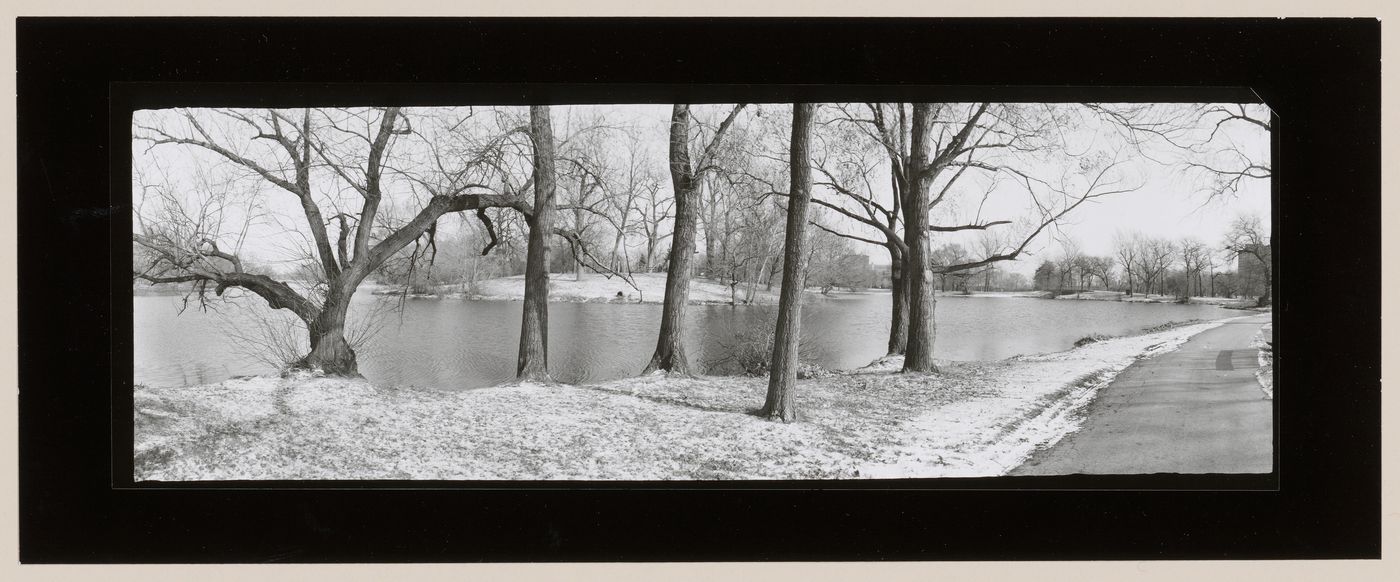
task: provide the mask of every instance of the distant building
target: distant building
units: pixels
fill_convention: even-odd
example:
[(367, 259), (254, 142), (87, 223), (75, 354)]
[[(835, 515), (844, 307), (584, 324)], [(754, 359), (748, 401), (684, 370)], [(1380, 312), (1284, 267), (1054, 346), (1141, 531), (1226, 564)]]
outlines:
[(1245, 247), (1237, 256), (1237, 271), (1244, 295), (1260, 295), (1264, 293), (1269, 281), (1269, 267), (1266, 263), (1271, 264), (1271, 245), (1252, 244)]
[(871, 267), (871, 287), (884, 289), (890, 287), (891, 281), (892, 265), (876, 264)]
[(873, 277), (873, 272), (869, 256), (861, 253), (852, 253), (841, 256), (838, 262), (838, 268), (840, 272), (837, 278), (843, 285), (853, 287), (870, 287)]

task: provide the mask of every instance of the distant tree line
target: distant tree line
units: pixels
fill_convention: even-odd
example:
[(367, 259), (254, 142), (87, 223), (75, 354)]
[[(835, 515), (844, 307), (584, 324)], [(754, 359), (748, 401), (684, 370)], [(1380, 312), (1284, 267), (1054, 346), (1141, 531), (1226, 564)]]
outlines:
[(1257, 216), (1243, 215), (1236, 218), (1218, 245), (1211, 246), (1193, 237), (1174, 239), (1145, 236), (1137, 232), (1118, 233), (1114, 239), (1112, 256), (1090, 256), (1082, 253), (1072, 241), (1066, 241), (1058, 258), (1044, 260), (1036, 268), (1033, 279), (1034, 289), (1062, 294), (1099, 290), (1115, 290), (1130, 296), (1134, 294), (1188, 297), (1257, 298), (1259, 305), (1267, 304), (1272, 286), (1272, 259), (1267, 236)]

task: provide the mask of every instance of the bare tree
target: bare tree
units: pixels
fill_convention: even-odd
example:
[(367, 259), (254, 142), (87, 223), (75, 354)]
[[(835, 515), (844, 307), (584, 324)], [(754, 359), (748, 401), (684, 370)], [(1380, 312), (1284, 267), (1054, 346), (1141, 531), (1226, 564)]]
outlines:
[(548, 258), (555, 206), (555, 142), (548, 106), (531, 106), (530, 111), (530, 134), (534, 147), (534, 199), (533, 212), (527, 219), (530, 225), (528, 244), (523, 312), (517, 368), (517, 377), (522, 380), (545, 381), (550, 380), (547, 365), (548, 297), (549, 285)]
[[(1207, 179), (1207, 191), (1213, 198), (1237, 193), (1242, 182), (1249, 180), (1266, 180), (1272, 177), (1267, 138), (1272, 132), (1272, 115), (1267, 106), (1254, 104), (1217, 104), (1200, 107), (1198, 124), (1212, 128), (1207, 136), (1190, 147), (1192, 155), (1186, 162), (1186, 167)], [(1242, 142), (1258, 142), (1251, 144)]]
[[(982, 256), (990, 256), (996, 253), (1006, 245), (1005, 239), (1000, 232), (992, 230), (984, 230), (979, 233), (977, 241), (977, 252)], [(983, 291), (991, 290), (993, 280), (999, 271), (995, 264), (989, 264), (980, 271), (983, 278)]]
[[(883, 150), (889, 166), (893, 208), (880, 209), (861, 201), (875, 199), (855, 191), (838, 180), (830, 181), (852, 192), (844, 197), (861, 209), (874, 208), (874, 212), (843, 207), (843, 215), (882, 234), (885, 241), (865, 238), (865, 242), (899, 248), (903, 260), (895, 262), (899, 282), (893, 302), (890, 345), (891, 353), (905, 353), (905, 371), (931, 371), (934, 337), (932, 279), (935, 267), (930, 263), (929, 234), (968, 231), (1017, 224), (1013, 219), (982, 220), (978, 216), (964, 224), (932, 225), (929, 212), (949, 205), (958, 191), (978, 191), (961, 186), (960, 180), (969, 169), (995, 179), (1011, 179), (1022, 186), (1037, 216), (1026, 217), (1017, 233), (997, 252), (963, 263), (937, 267), (939, 273), (951, 274), (980, 269), (996, 262), (1016, 259), (1036, 237), (1079, 205), (1094, 198), (1135, 189), (1118, 187), (1121, 181), (1109, 173), (1118, 163), (1103, 156), (1081, 156), (1080, 185), (1062, 179), (1058, 185), (1030, 176), (1026, 156), (1065, 151), (1063, 127), (1077, 122), (1067, 107), (1030, 107), (1013, 104), (893, 104), (835, 105), (835, 122), (851, 127)], [(985, 186), (979, 191), (984, 201), (994, 188)], [(903, 328), (909, 329), (902, 343), (900, 336)], [(903, 224), (891, 226), (893, 217)]]
[(1142, 246), (1140, 242), (1141, 235), (1136, 232), (1129, 234), (1120, 231), (1116, 233), (1113, 240), (1114, 250), (1114, 257), (1123, 271), (1126, 287), (1126, 295), (1131, 297), (1133, 293), (1134, 274), (1138, 271), (1138, 253)]
[[(408, 280), (418, 260), (434, 261), (439, 220), (444, 216), (474, 209), (488, 238), (483, 256), (498, 245), (499, 210), (517, 214), (545, 236), (556, 235), (567, 239), (581, 261), (592, 257), (576, 232), (553, 225), (551, 218), (535, 219), (536, 201), (529, 198), (539, 171), (520, 184), (516, 161), (539, 162), (526, 126), (510, 113), (493, 110), (487, 116), (472, 108), (453, 108), (417, 117), (417, 124), (398, 108), (357, 108), (349, 109), (178, 111), (181, 129), (170, 128), (170, 114), (150, 115), (163, 123), (135, 124), (134, 137), (156, 146), (181, 145), (207, 152), (269, 185), (292, 194), (300, 210), (300, 227), (287, 230), (306, 262), (314, 267), (312, 285), (302, 290), (249, 269), (225, 233), (195, 224), (199, 237), (180, 233), (189, 220), (141, 221), (132, 241), (142, 250), (133, 278), (154, 283), (193, 283), (201, 302), (209, 289), (219, 296), (228, 288), (245, 288), (266, 300), (273, 309), (287, 309), (306, 325), (311, 350), (291, 365), (337, 375), (358, 375), (357, 355), (346, 337), (346, 316), (351, 297), (369, 274), (381, 271), (408, 246)], [(398, 155), (394, 144), (406, 136), (422, 140)], [(534, 307), (546, 296), (526, 289)], [(521, 371), (534, 357), (522, 354)], [(534, 329), (538, 324), (526, 321), (522, 327)]]
[[(900, 148), (907, 139), (888, 139), (883, 132), (904, 130), (880, 124), (873, 133), (865, 124), (875, 124), (880, 106), (866, 104), (864, 113), (856, 106), (838, 104), (833, 106), (835, 123), (828, 122), (818, 137), (821, 144), (814, 163), (819, 176), (814, 184), (830, 194), (830, 200), (817, 196), (812, 201), (876, 234), (866, 235), (818, 223), (814, 227), (851, 240), (883, 247), (890, 257), (891, 321), (886, 353), (893, 355), (903, 354), (907, 345), (908, 325), (908, 304), (903, 276), (907, 246), (903, 236), (902, 208), (900, 204), (901, 182), (892, 174), (887, 199), (880, 195), (886, 190), (878, 183), (881, 167), (897, 168), (902, 155)], [(901, 117), (905, 106), (900, 105)], [(892, 150), (889, 144), (897, 144)]]
[(1061, 243), (1061, 257), (1058, 262), (1059, 266), (1057, 271), (1059, 275), (1058, 284), (1058, 290), (1063, 291), (1067, 288), (1067, 283), (1077, 291), (1081, 290), (1081, 286), (1076, 283), (1076, 274), (1082, 281), (1085, 255), (1083, 253), (1078, 242), (1071, 238), (1065, 238)]
[(1213, 199), (1235, 194), (1246, 181), (1270, 179), (1272, 175), (1268, 138), (1272, 130), (1272, 113), (1266, 105), (1246, 103), (1220, 103), (1210, 104), (1144, 103), (1140, 104), (1085, 104), (1085, 109), (1105, 121), (1142, 155), (1166, 165), (1173, 165), (1202, 179), (1201, 188)]
[[(644, 205), (656, 197), (661, 185), (660, 180), (650, 164), (637, 133), (630, 131), (624, 132), (627, 161), (619, 173), (620, 177), (612, 181), (621, 185), (605, 199), (609, 202), (615, 234), (611, 254), (614, 270), (632, 270), (626, 242), (627, 238), (638, 231), (638, 225), (647, 219), (647, 209)], [(644, 223), (642, 230), (648, 242), (648, 252), (654, 252), (656, 241), (651, 235), (657, 229), (647, 228)], [(645, 258), (649, 262), (653, 257), (649, 254)]]
[(660, 245), (672, 236), (673, 232), (662, 232), (663, 225), (674, 218), (675, 197), (667, 191), (662, 189), (659, 181), (644, 183), (643, 192), (638, 201), (640, 224), (645, 240), (645, 249), (640, 268), (644, 272), (653, 272), (656, 268), (656, 252), (660, 249)]
[[(838, 287), (847, 287), (851, 288), (868, 286), (868, 259), (862, 255), (853, 253), (846, 240), (833, 234), (827, 229), (808, 230), (806, 282), (809, 286), (818, 287), (825, 296)], [(814, 219), (811, 215), (820, 213), (809, 212), (808, 225), (823, 224), (823, 219)]]
[(1114, 267), (1114, 259), (1111, 257), (1091, 257), (1087, 264), (1087, 272), (1091, 276), (1090, 285), (1092, 289), (1092, 277), (1098, 277), (1105, 290), (1110, 289), (1110, 281)]
[(738, 304), (737, 291), (739, 285), (745, 285), (743, 303), (751, 303), (757, 298), (758, 288), (774, 264), (781, 263), (783, 242), (778, 224), (782, 218), (781, 210), (771, 198), (753, 197), (736, 197), (727, 204), (724, 214), (723, 241), (721, 257), (715, 264), (714, 270), (731, 289), (731, 304)]
[(698, 156), (693, 159), (691, 152), (691, 132), (693, 123), (690, 106), (685, 104), (673, 105), (669, 142), (669, 158), (676, 211), (659, 336), (656, 349), (643, 373), (661, 370), (686, 375), (691, 374), (690, 365), (685, 352), (683, 327), (688, 300), (692, 261), (695, 247), (699, 181), (704, 174), (714, 169), (713, 163), (716, 149), (744, 105), (736, 105), (714, 131)]
[(962, 245), (954, 243), (946, 243), (941, 245), (930, 254), (930, 262), (939, 278), (939, 291), (948, 291), (947, 282), (949, 277), (957, 274), (941, 270), (946, 266), (965, 263), (973, 257)]
[(1150, 295), (1153, 289), (1153, 282), (1157, 283), (1159, 294), (1165, 294), (1165, 275), (1175, 262), (1176, 244), (1168, 239), (1152, 237), (1138, 238), (1138, 249), (1136, 253), (1138, 261), (1137, 271), (1142, 276), (1144, 293)]
[(1204, 243), (1193, 237), (1187, 237), (1178, 242), (1177, 249), (1180, 255), (1183, 272), (1183, 297), (1190, 297), (1194, 288), (1196, 294), (1202, 294), (1201, 273), (1206, 267), (1205, 265), (1209, 251)]
[[(747, 181), (737, 178), (748, 174), (756, 163), (763, 159), (755, 156), (746, 146), (760, 137), (744, 125), (735, 123), (729, 130), (725, 138), (715, 149), (713, 165), (715, 170), (704, 174), (701, 179), (698, 216), (704, 239), (705, 272), (713, 272), (728, 260), (726, 254), (736, 232), (733, 222), (733, 212), (759, 202)], [(767, 128), (759, 126), (759, 132)]]
[[(1263, 287), (1257, 301), (1258, 306), (1268, 305), (1272, 300), (1271, 292), (1273, 287), (1272, 254), (1269, 235), (1258, 216), (1246, 214), (1236, 217), (1225, 235), (1223, 245), (1231, 260), (1246, 256), (1261, 275)], [(1246, 273), (1240, 272), (1241, 279), (1245, 277)]]
[[(151, 146), (184, 145), (211, 152), (294, 197), (300, 208), (323, 282), (314, 293), (304, 293), (268, 276), (246, 271), (241, 257), (225, 249), (218, 237), (176, 239), (168, 234), (168, 225), (146, 224), (132, 239), (150, 253), (132, 276), (153, 283), (196, 283), (201, 296), (211, 285), (216, 296), (233, 287), (245, 288), (266, 300), (272, 308), (292, 311), (308, 328), (310, 352), (292, 366), (320, 370), (332, 375), (358, 375), (356, 356), (345, 337), (345, 316), (351, 298), (363, 279), (405, 246), (425, 236), (432, 237), (440, 216), (465, 210), (522, 205), (520, 197), (496, 191), (477, 179), (487, 172), (480, 158), (464, 166), (453, 189), (434, 193), (410, 220), (375, 234), (384, 193), (385, 163), (396, 137), (413, 133), (411, 125), (398, 108), (351, 112), (363, 122), (363, 131), (350, 131), (326, 114), (324, 123), (313, 123), (313, 112), (219, 110), (213, 113), (221, 127), (215, 130), (189, 110), (181, 112), (186, 132), (155, 125), (137, 125), (135, 138), (149, 142)], [(326, 218), (312, 179), (332, 181), (356, 192), (360, 198), (359, 210)], [(339, 233), (333, 245), (327, 226), (335, 224)], [(349, 155), (336, 155), (331, 149), (352, 150)], [(270, 143), (271, 147), (258, 149), (255, 144)]]
[(798, 103), (793, 106), (790, 154), (790, 183), (785, 236), (785, 258), (768, 391), (765, 403), (758, 414), (763, 417), (788, 423), (797, 419), (795, 388), (799, 354), (800, 323), (807, 257), (805, 229), (812, 184), (810, 156), (811, 127), (814, 105)]

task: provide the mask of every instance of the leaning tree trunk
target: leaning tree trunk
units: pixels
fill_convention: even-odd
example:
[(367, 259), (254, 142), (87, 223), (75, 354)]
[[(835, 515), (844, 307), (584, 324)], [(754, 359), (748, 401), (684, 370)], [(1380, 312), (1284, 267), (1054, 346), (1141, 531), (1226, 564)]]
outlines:
[(332, 286), (317, 317), (307, 324), (311, 350), (305, 357), (292, 364), (292, 368), (315, 370), (329, 375), (359, 377), (356, 355), (345, 337), (345, 323), (351, 293)]
[(799, 354), (801, 305), (802, 295), (805, 285), (805, 270), (807, 261), (805, 228), (811, 196), (811, 173), (809, 156), (810, 126), (814, 104), (795, 104), (792, 119), (792, 133), (790, 151), (790, 191), (785, 238), (785, 256), (766, 403), (758, 414), (766, 419), (791, 422), (797, 419), (795, 400), (795, 388)]
[(891, 289), (892, 301), (891, 324), (888, 346), (888, 355), (901, 355), (905, 353), (907, 343), (909, 324), (907, 295), (902, 274), (904, 258), (902, 252), (892, 244), (889, 248), (891, 259)]
[(656, 349), (643, 374), (661, 370), (686, 375), (691, 373), (683, 342), (684, 326), (695, 243), (697, 212), (697, 190), (689, 153), (688, 131), (690, 123), (689, 105), (673, 105), (669, 144), (669, 162), (675, 200), (675, 218), (663, 304), (662, 319)]
[(525, 290), (518, 360), (517, 377), (522, 380), (548, 381), (547, 356), (547, 332), (549, 279), (548, 264), (555, 200), (554, 140), (548, 106), (532, 106), (530, 110), (531, 118), (531, 136), (534, 143), (535, 201), (533, 213), (528, 219), (529, 228), (525, 282)]

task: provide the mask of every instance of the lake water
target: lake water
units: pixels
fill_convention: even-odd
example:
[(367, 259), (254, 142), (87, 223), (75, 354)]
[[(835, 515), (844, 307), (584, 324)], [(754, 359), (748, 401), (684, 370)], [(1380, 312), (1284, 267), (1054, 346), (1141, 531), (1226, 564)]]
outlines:
[[(370, 381), (383, 385), (407, 385), (446, 389), (480, 388), (508, 381), (514, 378), (522, 303), (514, 301), (468, 301), (456, 299), (408, 299), (401, 311), (384, 314), (379, 331), (357, 352), (361, 371)], [(950, 360), (996, 360), (1020, 354), (1052, 352), (1071, 348), (1075, 340), (1094, 333), (1109, 335), (1127, 334), (1165, 322), (1228, 317), (1233, 313), (1215, 306), (952, 296), (938, 298), (935, 357)], [(221, 313), (204, 313), (192, 307), (179, 315), (180, 296), (134, 296), (135, 382), (159, 386), (204, 384), (236, 376), (274, 373), (276, 369), (252, 356), (248, 342), (235, 340), (227, 332), (230, 326), (247, 332), (257, 327), (249, 312), (269, 311), (254, 300), (219, 308)], [(549, 370), (556, 379), (570, 383), (612, 380), (639, 374), (651, 356), (659, 329), (660, 304), (552, 303), (549, 310)], [(805, 355), (830, 369), (848, 369), (862, 366), (885, 354), (891, 297), (877, 294), (835, 296), (811, 301), (804, 306), (802, 329)], [(725, 373), (735, 340), (772, 321), (777, 306), (727, 306), (693, 305), (688, 309), (690, 358), (710, 373)], [(361, 294), (356, 297), (351, 317), (398, 304), (399, 299)]]

